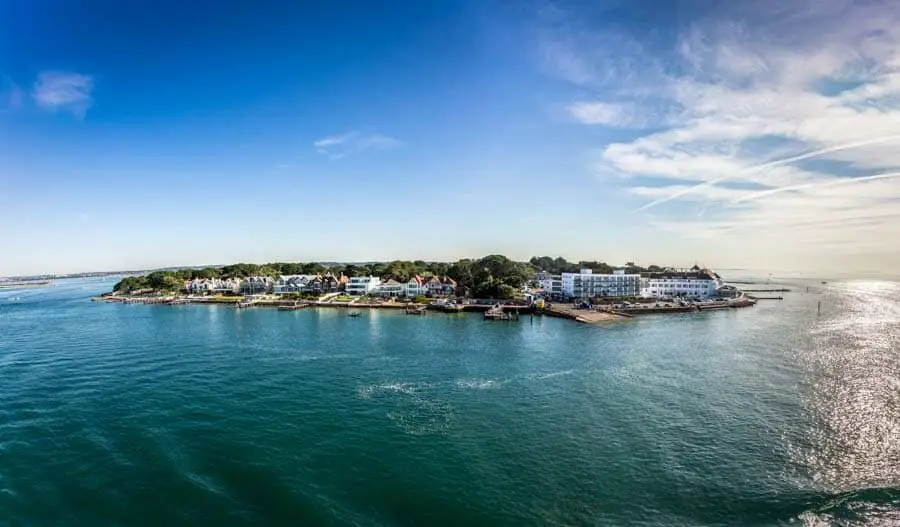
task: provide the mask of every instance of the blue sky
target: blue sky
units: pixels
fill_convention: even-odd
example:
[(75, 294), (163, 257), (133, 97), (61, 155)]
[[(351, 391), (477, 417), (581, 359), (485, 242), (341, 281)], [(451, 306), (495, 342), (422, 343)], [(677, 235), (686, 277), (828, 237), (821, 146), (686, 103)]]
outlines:
[(789, 269), (878, 271), (900, 262), (897, 250), (881, 241), (899, 234), (896, 134), (900, 134), (900, 38), (897, 11), (890, 3), (758, 3), (734, 8), (711, 2), (461, 2), (140, 2), (8, 1), (0, 4), (0, 233), (5, 241), (0, 275), (249, 261), (304, 260), (449, 259), (500, 252), (517, 258), (548, 254), (580, 259)]

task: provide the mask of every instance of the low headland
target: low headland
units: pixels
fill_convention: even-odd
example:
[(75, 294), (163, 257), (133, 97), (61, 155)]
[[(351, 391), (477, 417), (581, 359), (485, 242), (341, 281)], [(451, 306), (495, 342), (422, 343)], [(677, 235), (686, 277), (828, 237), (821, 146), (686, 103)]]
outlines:
[(677, 270), (653, 265), (644, 268), (631, 263), (617, 267), (601, 262), (569, 262), (562, 258), (535, 257), (526, 262), (516, 262), (499, 254), (477, 259), (465, 259), (454, 262), (397, 261), (361, 264), (275, 263), (260, 265), (243, 263), (218, 267), (161, 270), (124, 278), (110, 291), (93, 300), (131, 304), (205, 304), (231, 306), (236, 308), (267, 307), (288, 311), (310, 308), (345, 308), (352, 317), (359, 315), (358, 309), (384, 309), (405, 310), (406, 314), (483, 312), (486, 320), (515, 321), (523, 314), (555, 316), (586, 323), (622, 320), (641, 314), (665, 314), (753, 306), (757, 300), (732, 286), (723, 285), (720, 277), (711, 271), (697, 267)]

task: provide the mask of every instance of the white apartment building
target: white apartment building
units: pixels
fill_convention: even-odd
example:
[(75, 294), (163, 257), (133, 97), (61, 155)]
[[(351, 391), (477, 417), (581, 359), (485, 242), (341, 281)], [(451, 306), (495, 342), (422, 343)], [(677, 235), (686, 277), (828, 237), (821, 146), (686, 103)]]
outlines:
[(349, 295), (364, 295), (373, 293), (379, 289), (380, 281), (380, 277), (370, 276), (362, 276), (358, 277), (350, 277), (348, 282), (345, 287), (345, 292)]
[(641, 276), (637, 274), (626, 274), (624, 270), (614, 270), (613, 274), (593, 274), (592, 269), (583, 269), (578, 273), (561, 273), (561, 286), (562, 296), (566, 298), (588, 299), (596, 297), (635, 297), (641, 295)]
[(553, 298), (560, 298), (563, 296), (562, 283), (562, 277), (559, 275), (552, 275), (546, 272), (540, 272), (535, 274), (535, 280), (539, 283), (545, 294), (550, 296)]
[(671, 297), (702, 299), (716, 296), (722, 284), (719, 276), (708, 269), (699, 270), (695, 268), (690, 270), (668, 270), (657, 273), (650, 273), (646, 275), (645, 282), (641, 292), (642, 296), (650, 298)]

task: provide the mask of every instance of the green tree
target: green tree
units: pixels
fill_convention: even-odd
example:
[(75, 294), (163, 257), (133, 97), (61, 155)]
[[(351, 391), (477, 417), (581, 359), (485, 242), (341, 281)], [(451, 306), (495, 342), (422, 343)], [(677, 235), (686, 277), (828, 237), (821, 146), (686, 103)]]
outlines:
[(412, 277), (419, 273), (417, 266), (413, 262), (407, 261), (401, 261), (393, 261), (388, 264), (383, 273), (383, 277), (386, 279), (393, 279), (402, 282), (407, 282)]
[(366, 275), (368, 270), (364, 266), (362, 267), (355, 265), (351, 264), (347, 264), (341, 272), (345, 275), (349, 277), (362, 276)]
[(425, 272), (435, 276), (446, 276), (449, 274), (450, 264), (445, 262), (431, 262), (424, 266), (423, 267), (423, 272)]
[(463, 259), (449, 266), (446, 274), (457, 282), (458, 293), (472, 293), (474, 288), (475, 283), (473, 265), (471, 259)]
[(259, 267), (256, 274), (258, 276), (263, 276), (274, 277), (278, 276), (279, 272), (278, 267), (271, 264), (266, 264)]

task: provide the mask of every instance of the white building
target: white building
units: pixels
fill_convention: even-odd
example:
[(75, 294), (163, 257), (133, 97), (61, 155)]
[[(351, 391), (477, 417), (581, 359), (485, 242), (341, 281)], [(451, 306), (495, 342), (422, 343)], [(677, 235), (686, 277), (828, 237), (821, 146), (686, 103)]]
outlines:
[(387, 297), (398, 297), (405, 296), (407, 288), (406, 284), (397, 281), (393, 279), (388, 279), (387, 281), (379, 285), (376, 294)]
[(362, 276), (358, 277), (350, 277), (348, 282), (345, 287), (345, 292), (349, 295), (364, 295), (373, 293), (377, 291), (381, 282), (379, 277), (371, 276)]
[(208, 292), (212, 290), (212, 280), (196, 278), (195, 279), (188, 281), (185, 286), (185, 289), (190, 293), (196, 294)]
[(635, 297), (641, 295), (641, 276), (637, 274), (626, 274), (624, 270), (614, 270), (613, 274), (593, 274), (592, 269), (583, 269), (578, 273), (561, 273), (561, 288), (562, 296), (566, 298), (588, 299), (596, 297)]
[(544, 294), (556, 299), (563, 297), (562, 283), (562, 279), (561, 275), (554, 275), (544, 272), (538, 272), (535, 277), (536, 281), (540, 284), (540, 287), (544, 290)]
[(221, 294), (229, 294), (237, 292), (240, 286), (240, 281), (233, 279), (202, 279), (198, 278), (187, 282), (186, 289), (189, 293), (196, 294), (208, 293)]
[(419, 276), (413, 276), (406, 284), (406, 293), (405, 293), (407, 297), (414, 297), (420, 295), (427, 295), (428, 291), (425, 280)]
[(240, 280), (233, 278), (227, 279), (213, 279), (212, 292), (216, 294), (232, 294), (238, 292), (240, 289)]
[(719, 288), (722, 284), (719, 276), (708, 269), (702, 269), (695, 268), (690, 270), (667, 270), (657, 273), (650, 273), (646, 275), (645, 282), (641, 292), (642, 296), (650, 298), (671, 297), (702, 299), (716, 296)]

